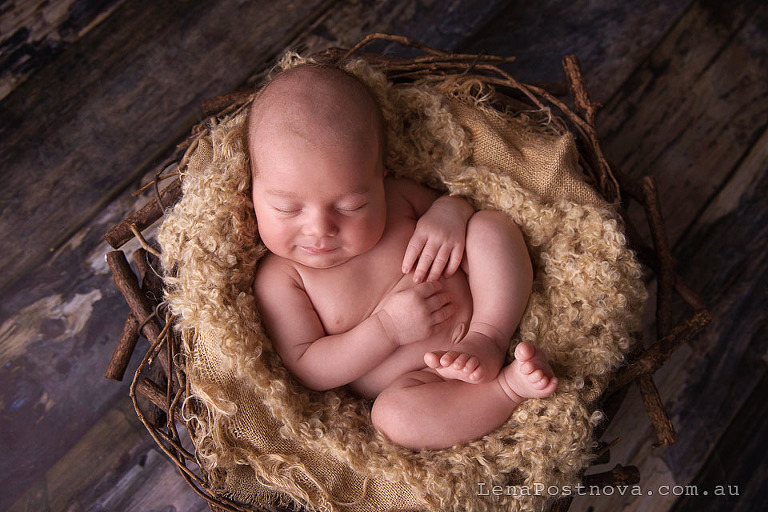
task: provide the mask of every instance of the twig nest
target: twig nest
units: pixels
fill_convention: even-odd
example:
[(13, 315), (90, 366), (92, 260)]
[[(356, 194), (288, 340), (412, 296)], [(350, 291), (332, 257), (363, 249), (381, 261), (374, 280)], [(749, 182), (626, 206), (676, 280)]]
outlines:
[[(243, 504), (275, 499), (330, 510), (529, 510), (542, 508), (551, 497), (523, 491), (526, 487), (575, 485), (591, 458), (592, 430), (601, 417), (587, 405), (603, 391), (607, 377), (622, 361), (630, 346), (630, 333), (637, 329), (645, 295), (639, 265), (628, 248), (616, 213), (580, 177), (580, 160), (573, 135), (552, 121), (552, 111), (515, 113), (497, 110), (494, 91), (475, 76), (428, 77), (420, 81), (394, 84), (386, 78), (386, 64), (377, 63), (378, 70), (359, 58), (345, 66), (367, 84), (379, 99), (388, 125), (387, 171), (472, 200), (476, 207), (503, 210), (522, 228), (535, 265), (534, 289), (516, 337), (542, 348), (555, 368), (562, 385), (552, 398), (526, 400), (502, 427), (483, 438), (451, 449), (413, 453), (390, 443), (370, 427), (370, 404), (340, 390), (321, 393), (304, 389), (286, 372), (261, 326), (251, 288), (256, 263), (263, 252), (251, 201), (244, 112), (220, 120), (200, 141), (183, 176), (184, 196), (163, 223), (160, 235), (168, 293), (167, 298), (185, 340), (191, 400), (187, 408), (200, 461), (209, 473), (211, 489)], [(499, 146), (497, 160), (487, 157), (489, 140)], [(500, 495), (483, 494), (482, 490), (501, 485), (506, 491)], [(292, 54), (282, 64), (290, 66), (304, 61)]]

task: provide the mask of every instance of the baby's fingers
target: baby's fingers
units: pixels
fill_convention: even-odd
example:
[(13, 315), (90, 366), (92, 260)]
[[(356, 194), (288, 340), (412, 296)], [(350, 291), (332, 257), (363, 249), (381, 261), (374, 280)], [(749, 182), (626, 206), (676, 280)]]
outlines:
[(415, 293), (423, 299), (426, 299), (436, 294), (442, 293), (443, 288), (443, 283), (439, 281), (431, 281), (418, 284), (408, 290)]
[(444, 270), (447, 270), (446, 265), (448, 265), (451, 257), (451, 248), (444, 246), (440, 248), (440, 249), (432, 262), (429, 274), (426, 280), (429, 281), (437, 281), (443, 274)]
[(414, 272), (413, 278), (414, 282), (419, 283), (423, 282), (426, 275), (427, 275), (428, 271), (434, 260), (434, 257), (432, 253), (428, 252), (426, 248), (420, 255), (419, 254), (418, 263)]
[(413, 268), (420, 255), (424, 249), (427, 240), (426, 237), (420, 236), (414, 233), (406, 249), (406, 250), (402, 265), (402, 270), (403, 274), (408, 274)]
[(460, 267), (464, 254), (464, 244), (457, 244), (453, 249), (450, 254), (450, 258), (444, 272), (446, 277), (450, 277), (456, 273)]
[(447, 305), (451, 303), (451, 298), (449, 293), (445, 292), (441, 292), (433, 295), (426, 299), (426, 304), (429, 311), (435, 312)]
[(431, 333), (435, 333), (441, 331), (445, 327), (456, 312), (456, 307), (452, 303), (448, 303), (432, 313), (431, 317), (432, 325)]

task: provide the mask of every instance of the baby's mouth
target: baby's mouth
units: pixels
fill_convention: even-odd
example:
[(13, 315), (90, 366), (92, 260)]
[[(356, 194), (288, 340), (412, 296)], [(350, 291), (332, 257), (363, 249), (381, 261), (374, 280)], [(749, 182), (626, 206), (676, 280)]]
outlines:
[(320, 255), (329, 253), (334, 251), (336, 249), (334, 248), (322, 246), (320, 247), (312, 246), (302, 246), (301, 248), (305, 251), (311, 254), (316, 255)]

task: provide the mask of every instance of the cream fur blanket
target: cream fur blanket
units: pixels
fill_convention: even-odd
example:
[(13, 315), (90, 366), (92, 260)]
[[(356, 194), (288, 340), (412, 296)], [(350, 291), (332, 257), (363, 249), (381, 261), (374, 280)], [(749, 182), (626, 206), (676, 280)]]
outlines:
[[(586, 405), (602, 392), (609, 375), (622, 361), (630, 345), (630, 333), (637, 328), (645, 296), (639, 264), (628, 249), (617, 214), (578, 178), (577, 155), (570, 134), (556, 134), (523, 116), (504, 116), (490, 109), (472, 86), (455, 79), (425, 84), (393, 85), (361, 60), (347, 66), (377, 94), (388, 124), (388, 171), (473, 200), (476, 207), (503, 210), (521, 227), (535, 264), (534, 290), (515, 340), (529, 341), (544, 350), (562, 383), (553, 397), (524, 401), (501, 428), (479, 440), (450, 449), (415, 453), (391, 444), (370, 427), (370, 405), (341, 389), (322, 393), (305, 390), (285, 370), (262, 329), (251, 288), (255, 267), (264, 250), (260, 245), (251, 200), (244, 113), (220, 120), (201, 141), (183, 174), (183, 198), (166, 217), (160, 233), (168, 301), (185, 342), (186, 368), (192, 398), (184, 405), (200, 463), (206, 468), (213, 492), (241, 503), (259, 503), (265, 500), (301, 504), (312, 509), (356, 511), (411, 510), (539, 510), (547, 504), (552, 491), (575, 485), (591, 459), (592, 429), (602, 417)], [(283, 65), (301, 61), (293, 55)], [(500, 485), (503, 493), (489, 492)]]

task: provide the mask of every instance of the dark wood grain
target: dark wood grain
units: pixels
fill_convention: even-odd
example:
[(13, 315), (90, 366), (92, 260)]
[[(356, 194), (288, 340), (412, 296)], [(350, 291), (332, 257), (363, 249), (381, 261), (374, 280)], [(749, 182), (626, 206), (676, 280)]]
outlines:
[(0, 11), (0, 101), (38, 70), (59, 57), (64, 50), (95, 27), (125, 0), (51, 0), (43, 2), (20, 1), (14, 2), (3, 2)]
[[(765, 283), (766, 225), (765, 181), (768, 168), (768, 136), (766, 132), (768, 87), (766, 57), (768, 25), (764, 6), (753, 3), (729, 4), (723, 13), (719, 3), (696, 2), (675, 24), (654, 51), (611, 100), (598, 118), (609, 157), (629, 168), (635, 176), (649, 172), (658, 178), (661, 201), (676, 248), (676, 271), (709, 303), (714, 320), (701, 336), (680, 352), (661, 372), (661, 391), (680, 437), (674, 445), (651, 452), (646, 447), (654, 440), (648, 423), (635, 420), (640, 408), (638, 396), (632, 395), (623, 411), (622, 429), (607, 432), (607, 437), (631, 429), (637, 436), (611, 450), (623, 462), (638, 464), (645, 480), (644, 496), (633, 499), (633, 507), (664, 510), (674, 506), (677, 496), (660, 496), (658, 486), (700, 482), (705, 484), (737, 482), (746, 488), (747, 498), (705, 498), (707, 510), (752, 509), (758, 488), (766, 487), (761, 456), (748, 454), (750, 443), (766, 443), (761, 422), (753, 427), (754, 439), (743, 439), (744, 432), (732, 427), (765, 410), (755, 397), (765, 374), (767, 288)], [(576, 499), (575, 510), (613, 510), (626, 506), (628, 499), (604, 497)], [(685, 510), (691, 510), (691, 501), (681, 498)], [(734, 446), (743, 446), (743, 453), (727, 449)]]
[[(750, 158), (745, 159), (733, 180), (749, 182), (729, 211), (719, 211), (715, 220), (708, 216), (689, 234), (678, 255), (685, 264), (677, 266), (687, 281), (698, 284), (703, 295), (709, 299), (714, 322), (701, 338), (693, 344), (694, 354), (686, 362), (685, 370), (688, 376), (685, 389), (679, 391), (681, 399), (671, 409), (678, 428), (693, 432), (706, 425), (706, 435), (681, 436), (680, 442), (669, 448), (666, 460), (679, 479), (686, 481), (694, 476), (698, 466), (706, 460), (702, 455), (711, 453), (728, 426), (740, 414), (747, 398), (766, 372), (765, 354), (768, 349), (768, 221), (765, 198), (768, 193), (768, 160), (757, 156), (765, 153), (764, 146), (755, 149)], [(729, 186), (721, 194), (731, 193)]]
[[(158, 452), (136, 417), (129, 400), (125, 397), (99, 419), (81, 438), (73, 448), (47, 471), (45, 478), (31, 488), (12, 506), (4, 510), (11, 512), (27, 512), (75, 510), (144, 511), (151, 510), (173, 510), (195, 512), (203, 512), (208, 510), (204, 501), (189, 491), (186, 483), (179, 477), (176, 467), (162, 454)], [(72, 471), (85, 464), (89, 471)]]
[(542, 2), (511, 2), (483, 28), (470, 35), (461, 46), (462, 51), (486, 51), (503, 55), (515, 55), (517, 60), (507, 68), (519, 79), (525, 81), (559, 81), (565, 79), (560, 63), (564, 55), (575, 54), (580, 61), (591, 99), (597, 103), (603, 104), (616, 94), (627, 79), (654, 50), (659, 42), (690, 5), (692, 0), (614, 2), (579, 0), (549, 0)]
[[(691, 483), (697, 492), (681, 496), (671, 512), (714, 512), (722, 510), (741, 512), (764, 510), (768, 509), (768, 496), (765, 485), (768, 480), (768, 453), (765, 449), (765, 441), (768, 437), (768, 417), (765, 413), (765, 405), (768, 400), (768, 374), (764, 373), (761, 379), (754, 388), (737, 415), (733, 419), (713, 450), (711, 455), (695, 479)], [(763, 331), (764, 337), (768, 333)]]
[(726, 3), (711, 1), (697, 1), (676, 24), (647, 61), (628, 78), (627, 85), (607, 103), (598, 120), (607, 156), (632, 177), (651, 174), (656, 177), (668, 218), (667, 229), (671, 244), (675, 244), (747, 153), (765, 128), (768, 117), (768, 96), (765, 85), (768, 81), (767, 24), (765, 3), (757, 1)]

